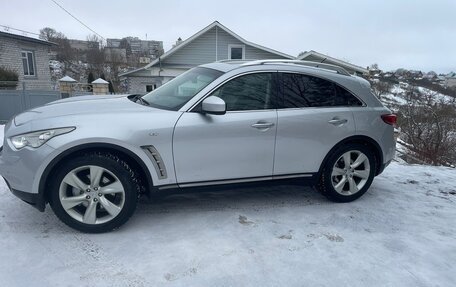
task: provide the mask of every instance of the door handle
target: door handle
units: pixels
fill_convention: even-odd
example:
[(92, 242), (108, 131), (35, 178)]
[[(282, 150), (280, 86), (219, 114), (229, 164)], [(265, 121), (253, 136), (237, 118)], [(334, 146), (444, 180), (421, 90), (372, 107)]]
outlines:
[(266, 122), (258, 122), (256, 123), (251, 125), (251, 127), (258, 129), (268, 129), (274, 126), (274, 123)]
[(336, 126), (342, 126), (344, 124), (348, 122), (348, 121), (349, 120), (345, 119), (334, 118), (327, 122), (329, 123)]

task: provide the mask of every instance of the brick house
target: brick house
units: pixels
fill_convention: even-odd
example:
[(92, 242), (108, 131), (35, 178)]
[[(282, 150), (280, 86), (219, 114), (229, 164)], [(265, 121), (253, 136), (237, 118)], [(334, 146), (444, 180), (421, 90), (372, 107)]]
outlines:
[(0, 66), (11, 69), (17, 72), (18, 76), (18, 82), (17, 89), (22, 89), (23, 84), (25, 83), (26, 89), (35, 90), (47, 90), (51, 89), (51, 78), (49, 66), (49, 57), (48, 52), (50, 47), (57, 44), (46, 41), (24, 36), (4, 32), (0, 32)]

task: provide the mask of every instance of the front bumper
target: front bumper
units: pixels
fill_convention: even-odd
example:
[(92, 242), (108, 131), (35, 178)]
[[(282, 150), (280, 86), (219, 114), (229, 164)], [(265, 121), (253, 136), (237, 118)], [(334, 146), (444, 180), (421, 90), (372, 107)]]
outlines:
[(5, 180), (10, 190), (13, 194), (43, 212), (45, 208), (45, 200), (43, 192), (39, 192), (38, 184), (41, 177), (42, 166), (50, 154), (56, 150), (45, 144), (37, 149), (24, 148), (20, 150), (14, 150), (10, 147), (8, 142), (4, 140), (4, 145), (0, 154), (0, 174)]
[(13, 194), (20, 199), (36, 208), (40, 211), (43, 212), (45, 209), (45, 202), (44, 197), (39, 194), (36, 194), (20, 191), (12, 188), (8, 181), (4, 179), (8, 187)]

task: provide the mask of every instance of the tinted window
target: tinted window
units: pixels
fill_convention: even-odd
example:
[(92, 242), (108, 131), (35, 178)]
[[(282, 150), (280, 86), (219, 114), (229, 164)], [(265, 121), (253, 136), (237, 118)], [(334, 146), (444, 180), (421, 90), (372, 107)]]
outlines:
[(230, 81), (215, 91), (212, 95), (219, 97), (226, 102), (227, 111), (252, 110), (258, 110), (274, 108), (274, 103), (273, 103), (276, 93), (276, 86), (274, 83), (275, 74), (271, 73), (258, 73), (238, 77)]
[(361, 102), (349, 92), (341, 87), (329, 81), (316, 77), (298, 74), (291, 74), (282, 73), (282, 80), (283, 108), (315, 107), (336, 106), (362, 106)]

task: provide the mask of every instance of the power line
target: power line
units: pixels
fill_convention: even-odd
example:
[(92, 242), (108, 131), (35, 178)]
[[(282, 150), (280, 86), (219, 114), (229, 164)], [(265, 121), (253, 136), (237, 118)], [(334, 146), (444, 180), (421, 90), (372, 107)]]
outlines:
[(5, 31), (13, 30), (28, 34), (31, 34), (35, 35), (40, 36), (40, 34), (36, 33), (23, 30), (11, 27), (12, 26), (0, 25), (0, 27), (3, 27)]
[(80, 20), (72, 14), (57, 2), (54, 0), (50, 0), (53, 2), (59, 7), (63, 10), (69, 15), (77, 21), (84, 26), (89, 30), (98, 36), (102, 39), (105, 40), (105, 38), (92, 29), (87, 25)]

